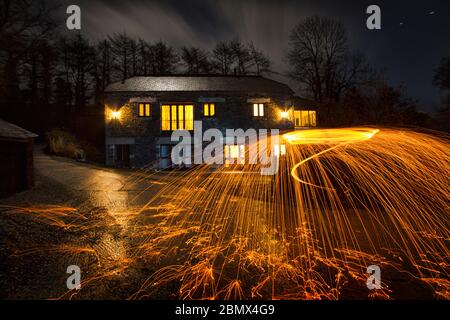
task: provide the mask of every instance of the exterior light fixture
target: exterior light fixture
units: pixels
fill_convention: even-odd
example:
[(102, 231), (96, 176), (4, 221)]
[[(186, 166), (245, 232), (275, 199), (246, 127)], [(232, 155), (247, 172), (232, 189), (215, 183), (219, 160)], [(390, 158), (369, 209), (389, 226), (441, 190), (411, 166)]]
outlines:
[(111, 114), (111, 119), (114, 120), (119, 120), (120, 118), (120, 113), (121, 115), (120, 111), (112, 111)]
[(289, 117), (289, 112), (287, 111), (282, 111), (281, 114), (281, 118), (284, 119), (288, 119)]

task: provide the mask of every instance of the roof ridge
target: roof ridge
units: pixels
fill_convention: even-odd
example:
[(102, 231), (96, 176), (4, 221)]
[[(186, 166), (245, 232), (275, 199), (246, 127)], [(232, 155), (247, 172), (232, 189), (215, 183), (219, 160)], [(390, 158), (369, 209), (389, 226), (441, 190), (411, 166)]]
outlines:
[(107, 87), (106, 92), (125, 92), (129, 91), (136, 92), (143, 92), (147, 91), (164, 92), (174, 91), (183, 92), (205, 91), (230, 92), (256, 92), (278, 94), (287, 94), (292, 95), (294, 92), (288, 85), (279, 81), (261, 76), (245, 76), (223, 75), (168, 75), (166, 76), (157, 75), (153, 76), (137, 76), (129, 78), (124, 81), (114, 82)]

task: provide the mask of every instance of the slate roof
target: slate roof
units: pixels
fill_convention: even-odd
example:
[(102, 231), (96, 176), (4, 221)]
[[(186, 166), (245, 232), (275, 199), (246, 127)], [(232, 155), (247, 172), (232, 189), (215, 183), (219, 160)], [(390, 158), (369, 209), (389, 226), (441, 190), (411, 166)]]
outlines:
[(20, 127), (0, 119), (0, 138), (9, 138), (22, 139), (26, 139), (38, 137), (39, 136), (31, 132)]
[(124, 82), (113, 83), (106, 88), (106, 92), (167, 92), (171, 91), (178, 92), (231, 92), (254, 93), (261, 93), (279, 95), (292, 95), (293, 91), (285, 84), (266, 78), (258, 76), (211, 76), (159, 76), (135, 77), (128, 79)]

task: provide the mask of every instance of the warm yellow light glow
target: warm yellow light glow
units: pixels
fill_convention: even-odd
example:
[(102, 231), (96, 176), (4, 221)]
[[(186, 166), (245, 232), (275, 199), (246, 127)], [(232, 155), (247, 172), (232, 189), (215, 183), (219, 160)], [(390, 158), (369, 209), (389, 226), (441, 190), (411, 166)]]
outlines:
[(112, 114), (112, 118), (115, 119), (119, 119), (120, 117), (120, 111), (113, 111)]
[(284, 119), (288, 119), (289, 117), (289, 112), (285, 111), (282, 111), (281, 114), (281, 118)]
[(316, 111), (301, 110), (301, 111), (297, 110), (295, 111), (294, 112), (294, 123), (295, 127), (316, 127), (317, 125), (317, 115)]
[(110, 110), (109, 113), (109, 119), (112, 120), (120, 120), (121, 116), (121, 112), (117, 110)]
[(203, 115), (206, 117), (211, 117), (215, 116), (215, 104), (213, 103), (206, 103), (204, 104)]
[(264, 117), (264, 104), (259, 104), (255, 103), (254, 105), (253, 103), (253, 116), (256, 117)]
[[(366, 288), (368, 262), (379, 263), (392, 272), (406, 272), (426, 286), (433, 284), (435, 294), (449, 300), (448, 244), (448, 139), (405, 130), (362, 128), (297, 131), (287, 134), (283, 142), (265, 140), (274, 154), (287, 153), (279, 162), (278, 174), (274, 178), (250, 173), (260, 165), (249, 163), (239, 164), (240, 147), (227, 145), (224, 149), (228, 171), (218, 166), (213, 173), (207, 166), (199, 166), (182, 175), (168, 175), (163, 178), (164, 186), (138, 213), (154, 210), (159, 217), (153, 226), (142, 227), (142, 235), (147, 239), (139, 249), (149, 261), (162, 261), (160, 257), (169, 260), (158, 269), (133, 298), (157, 296), (159, 288), (175, 283), (178, 298), (183, 299), (296, 299), (344, 299), (347, 291), (354, 295), (353, 288)], [(369, 291), (360, 297), (371, 299), (378, 297), (389, 299), (394, 291), (388, 282), (375, 295)], [(260, 147), (261, 140), (241, 147), (249, 154)], [(185, 253), (174, 264), (172, 259), (174, 245)]]
[(275, 144), (274, 149), (274, 155), (278, 157), (278, 156), (282, 155), (282, 156), (286, 155), (286, 146), (285, 144), (279, 145), (280, 144)]
[(381, 130), (377, 129), (361, 128), (351, 128), (349, 129), (318, 129), (298, 131), (292, 132), (284, 135), (283, 138), (287, 140), (290, 144), (297, 145), (303, 145), (307, 144), (320, 145), (324, 144), (330, 146), (329, 148), (303, 160), (295, 165), (292, 169), (291, 172), (292, 177), (299, 182), (321, 188), (314, 184), (308, 183), (300, 178), (298, 173), (298, 169), (307, 162), (337, 148), (342, 145), (365, 141), (370, 139)]
[(194, 121), (193, 110), (194, 112), (193, 105), (163, 105), (161, 113), (161, 127), (162, 131), (188, 130), (193, 130), (193, 123)]
[[(367, 291), (367, 266), (373, 263), (388, 271), (393, 280), (396, 275), (407, 274), (415, 288), (425, 287), (427, 295), (449, 300), (450, 294), (448, 211), (449, 142), (447, 134), (426, 134), (403, 129), (360, 128), (352, 128), (296, 131), (286, 134), (282, 142), (269, 137), (243, 145), (236, 142), (224, 147), (225, 165), (212, 169), (207, 165), (200, 165), (179, 173), (160, 174), (156, 179), (153, 172), (140, 172), (132, 176), (136, 183), (148, 181), (157, 184), (158, 190), (129, 197), (120, 190), (120, 195), (110, 194), (110, 182), (99, 179), (106, 191), (95, 195), (96, 204), (108, 210), (114, 218), (107, 221), (91, 219), (92, 211), (82, 209), (92, 205), (91, 200), (78, 208), (52, 207), (0, 208), (12, 215), (22, 212), (30, 219), (48, 224), (48, 228), (69, 229), (79, 233), (99, 227), (123, 227), (121, 231), (131, 242), (123, 243), (105, 239), (106, 246), (87, 247), (77, 242), (55, 246), (46, 243), (27, 249), (18, 248), (13, 257), (38, 253), (61, 255), (67, 253), (69, 258), (90, 255), (105, 267), (86, 278), (85, 283), (106, 284), (121, 277), (140, 264), (155, 265), (155, 271), (139, 284), (129, 299), (157, 298), (170, 287), (174, 298), (183, 300), (260, 299), (285, 300), (300, 299), (343, 299), (355, 297), (363, 299), (386, 299), (397, 298), (395, 282), (383, 282), (380, 289)], [(259, 174), (260, 165), (249, 162), (253, 150), (260, 150), (262, 144), (274, 154), (286, 155), (278, 162), (278, 173), (272, 178)], [(166, 105), (161, 109), (166, 116), (164, 126), (171, 128), (171, 105)], [(186, 107), (183, 119), (191, 118), (191, 106)], [(70, 298), (75, 293), (71, 289), (62, 298)], [(135, 217), (152, 217), (139, 222)], [(121, 250), (110, 250), (111, 244)], [(114, 179), (121, 187), (122, 179)], [(122, 119), (127, 117), (123, 108)]]
[(336, 144), (356, 142), (362, 141), (370, 139), (380, 131), (378, 129), (360, 128), (354, 128), (350, 129), (316, 129), (297, 131), (291, 132), (284, 135), (283, 136), (289, 143), (297, 145), (302, 144)]
[(235, 159), (236, 161), (237, 159), (237, 164), (245, 164), (245, 145), (226, 145), (225, 148), (224, 152), (225, 158), (225, 165), (228, 166), (228, 165), (236, 163)]

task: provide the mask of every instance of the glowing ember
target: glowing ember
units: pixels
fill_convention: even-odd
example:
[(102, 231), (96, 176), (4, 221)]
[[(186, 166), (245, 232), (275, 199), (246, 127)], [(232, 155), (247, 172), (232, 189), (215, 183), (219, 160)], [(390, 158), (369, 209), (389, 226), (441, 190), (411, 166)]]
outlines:
[[(448, 204), (449, 148), (446, 138), (406, 131), (357, 128), (298, 131), (286, 134), (286, 155), (281, 162), (279, 176), (272, 178), (256, 175), (229, 174), (220, 176), (221, 169), (211, 174), (207, 166), (196, 167), (181, 177), (167, 179), (168, 186), (146, 204), (150, 207), (162, 202), (165, 194), (171, 192), (170, 204), (178, 210), (174, 217), (172, 208), (158, 210), (168, 217), (146, 237), (146, 245), (161, 254), (163, 267), (150, 278), (135, 297), (145, 292), (151, 297), (162, 284), (180, 283), (179, 297), (185, 299), (267, 298), (271, 299), (336, 299), (341, 297), (341, 291), (352, 282), (365, 289), (366, 267), (372, 264), (379, 265), (382, 270), (403, 270), (419, 281), (433, 283), (437, 295), (448, 296), (449, 250), (445, 239), (449, 239), (448, 222)], [(367, 298), (389, 298), (392, 293), (389, 280), (384, 278), (383, 289), (373, 292), (367, 291)], [(170, 263), (174, 247), (185, 254), (174, 264)], [(187, 231), (176, 238), (170, 235), (182, 230)], [(255, 171), (252, 165), (245, 165), (245, 171)]]
[(318, 129), (295, 131), (284, 135), (283, 138), (287, 140), (289, 143), (298, 145), (299, 144), (334, 144), (358, 142), (367, 140), (371, 138), (380, 131), (378, 129), (356, 128), (352, 128), (348, 129)]
[[(135, 243), (107, 269), (86, 279), (82, 291), (97, 281), (118, 275), (138, 260), (156, 270), (130, 298), (166, 298), (170, 296), (185, 299), (336, 299), (349, 297), (396, 298), (396, 278), (408, 276), (408, 283), (417, 282), (424, 288), (433, 288), (435, 295), (450, 299), (449, 261), (450, 253), (448, 245), (450, 235), (448, 226), (450, 155), (447, 136), (431, 135), (404, 130), (356, 128), (297, 131), (286, 134), (285, 155), (281, 157), (278, 175), (238, 174), (233, 172), (259, 172), (258, 165), (232, 165), (211, 171), (208, 165), (197, 166), (185, 172), (168, 173), (157, 181), (159, 189), (146, 203), (124, 217), (120, 224)], [(66, 223), (61, 219), (75, 210), (70, 208), (46, 208), (40, 211), (31, 208), (24, 213), (36, 212), (36, 219), (58, 227), (84, 230), (89, 220), (82, 217)], [(382, 290), (368, 291), (366, 268), (377, 264), (382, 270)], [(92, 249), (102, 262), (96, 248), (61, 246), (58, 251), (92, 255)], [(151, 173), (139, 172), (129, 178), (134, 181), (153, 180)], [(59, 248), (47, 247), (43, 251), (54, 251)]]

